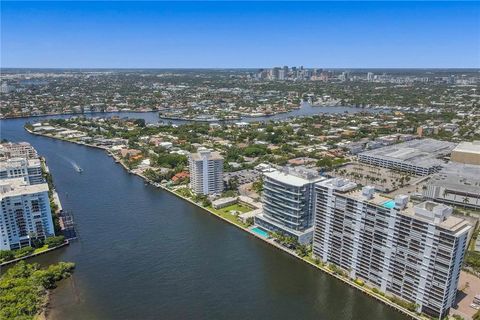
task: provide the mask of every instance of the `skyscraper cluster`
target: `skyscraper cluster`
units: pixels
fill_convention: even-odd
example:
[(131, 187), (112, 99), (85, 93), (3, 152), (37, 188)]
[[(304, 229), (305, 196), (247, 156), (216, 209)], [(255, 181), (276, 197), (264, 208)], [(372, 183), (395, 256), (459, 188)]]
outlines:
[(306, 69), (302, 66), (298, 67), (292, 67), (284, 66), (282, 67), (276, 67), (269, 69), (261, 69), (255, 74), (255, 78), (259, 80), (263, 79), (274, 80), (324, 80), (324, 81), (328, 80), (328, 73), (323, 71), (322, 69)]

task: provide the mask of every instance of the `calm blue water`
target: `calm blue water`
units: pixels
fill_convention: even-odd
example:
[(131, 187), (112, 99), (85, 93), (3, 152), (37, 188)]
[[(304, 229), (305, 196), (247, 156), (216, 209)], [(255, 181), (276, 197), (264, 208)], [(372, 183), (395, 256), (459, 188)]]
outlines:
[[(403, 320), (404, 316), (350, 287), (287, 254), (273, 248), (259, 239), (206, 213), (201, 209), (165, 191), (144, 184), (140, 178), (129, 174), (102, 151), (57, 140), (31, 135), (23, 130), (24, 119), (0, 121), (0, 137), (13, 141), (29, 141), (47, 161), (64, 208), (75, 214), (79, 240), (65, 248), (36, 258), (32, 261), (46, 264), (62, 261), (73, 261), (78, 266), (72, 278), (62, 282), (52, 295), (50, 319), (86, 320), (161, 319), (259, 319), (372, 320), (376, 319)], [(76, 164), (84, 170), (81, 175), (71, 164)]]
[(395, 206), (395, 201), (393, 200), (389, 200), (381, 204), (385, 207), (389, 209), (394, 208)]
[(268, 238), (269, 236), (268, 232), (267, 232), (262, 229), (258, 227), (255, 227), (250, 230), (257, 234), (261, 236), (261, 237)]

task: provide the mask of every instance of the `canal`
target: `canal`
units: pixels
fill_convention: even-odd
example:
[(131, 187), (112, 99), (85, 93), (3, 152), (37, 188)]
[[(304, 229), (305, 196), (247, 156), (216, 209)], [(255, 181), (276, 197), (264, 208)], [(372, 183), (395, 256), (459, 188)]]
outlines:
[[(141, 179), (128, 173), (103, 151), (74, 144), (28, 134), (22, 127), (29, 118), (0, 121), (1, 138), (13, 141), (28, 141), (46, 158), (65, 209), (74, 213), (80, 239), (67, 247), (32, 260), (44, 264), (60, 261), (76, 262), (77, 268), (72, 278), (62, 282), (52, 295), (49, 318), (54, 319), (327, 319), (343, 320), (406, 319), (403, 315), (285, 253), (279, 251), (248, 234), (204, 212), (200, 209), (166, 192), (144, 184)], [(82, 175), (74, 170), (74, 164), (84, 169)]]

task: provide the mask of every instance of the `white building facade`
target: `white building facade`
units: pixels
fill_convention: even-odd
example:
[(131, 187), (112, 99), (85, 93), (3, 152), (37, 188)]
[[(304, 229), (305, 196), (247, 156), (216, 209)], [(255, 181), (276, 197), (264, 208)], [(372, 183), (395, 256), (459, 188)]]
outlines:
[(30, 246), (33, 239), (44, 239), (50, 236), (54, 236), (54, 228), (48, 194), (48, 187), (47, 183), (31, 185), (26, 184), (23, 178), (0, 180), (0, 250), (11, 250), (18, 249), (25, 246)]
[(314, 183), (324, 179), (319, 177), (317, 172), (312, 170), (296, 167), (298, 168), (285, 168), (281, 171), (276, 170), (264, 173), (263, 195), (263, 212), (255, 217), (255, 224), (272, 232), (278, 232), (296, 239), (299, 243), (306, 244), (311, 242), (313, 235), (313, 226), (314, 216), (313, 203)]
[(444, 317), (455, 300), (460, 272), (467, 244), (468, 233), (471, 227), (465, 220), (451, 216), (452, 208), (445, 205), (429, 201), (413, 206), (408, 200), (408, 196), (398, 196), (393, 200), (376, 195), (372, 187), (364, 187), (362, 191), (356, 191), (354, 186), (346, 186), (350, 182), (337, 179), (331, 179), (315, 184), (315, 229), (313, 245), (313, 255), (326, 263), (331, 263), (338, 266), (347, 272), (351, 278), (358, 278), (386, 293), (416, 304), (417, 310), (435, 317)]
[(39, 159), (13, 158), (8, 159), (0, 161), (0, 180), (14, 178), (24, 178), (24, 181), (28, 184), (39, 184), (45, 182), (42, 173), (41, 163)]
[(222, 193), (224, 187), (223, 182), (223, 167), (224, 159), (219, 153), (206, 149), (199, 149), (197, 153), (190, 154), (189, 158), (190, 180), (190, 186), (193, 192), (197, 194), (209, 195), (212, 194), (218, 194)]

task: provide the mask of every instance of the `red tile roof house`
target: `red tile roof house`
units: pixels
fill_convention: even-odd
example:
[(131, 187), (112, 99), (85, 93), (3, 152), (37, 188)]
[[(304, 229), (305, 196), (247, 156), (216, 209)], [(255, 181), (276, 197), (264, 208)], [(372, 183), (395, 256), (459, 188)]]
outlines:
[(121, 156), (125, 158), (125, 157), (129, 156), (130, 157), (136, 156), (140, 154), (141, 154), (141, 152), (140, 150), (132, 149), (121, 149), (120, 152)]
[(180, 181), (186, 178), (189, 178), (190, 174), (187, 172), (185, 170), (174, 175), (171, 180), (175, 183)]

